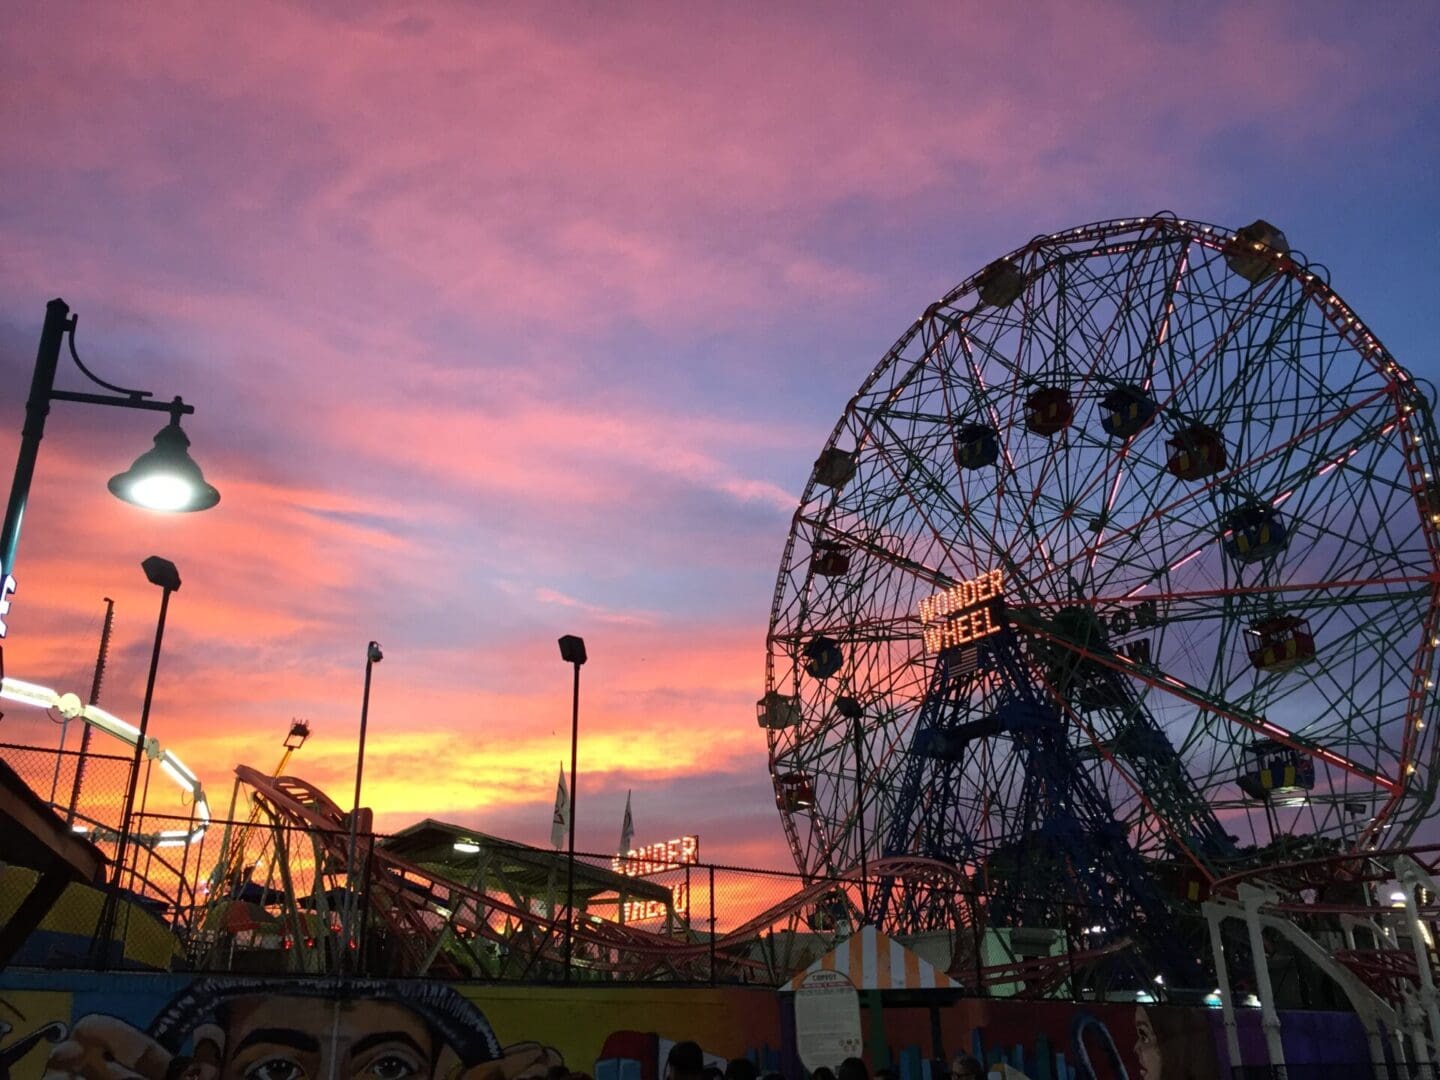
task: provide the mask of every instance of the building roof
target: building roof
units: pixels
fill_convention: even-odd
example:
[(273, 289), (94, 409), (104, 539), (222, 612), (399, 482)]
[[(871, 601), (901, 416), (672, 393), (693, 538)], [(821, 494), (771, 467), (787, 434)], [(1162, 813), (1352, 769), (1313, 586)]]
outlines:
[(26, 783), (8, 764), (0, 760), (0, 861), (47, 871), (58, 865), (63, 866), (69, 879), (84, 882), (98, 882), (104, 879), (108, 860), (96, 846), (75, 832)]
[[(566, 887), (567, 855), (562, 851), (553, 851), (493, 836), (464, 826), (427, 818), (380, 841), (386, 850), (456, 884), (532, 899), (563, 894)], [(625, 875), (576, 857), (574, 886), (577, 897), (587, 903), (599, 895), (624, 893), (626, 901), (654, 901), (667, 904), (672, 903), (671, 889), (643, 878)], [(479, 846), (479, 852), (455, 850), (456, 842)], [(474, 881), (479, 870), (480, 882)]]

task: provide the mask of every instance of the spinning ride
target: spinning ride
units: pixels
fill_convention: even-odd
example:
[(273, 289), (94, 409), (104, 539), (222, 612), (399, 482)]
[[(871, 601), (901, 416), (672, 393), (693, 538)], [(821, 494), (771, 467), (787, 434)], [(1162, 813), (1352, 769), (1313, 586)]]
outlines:
[[(880, 362), (845, 409), (809, 478), (784, 551), (769, 628), (766, 693), (758, 704), (784, 827), (801, 871), (821, 877), (885, 856), (923, 856), (957, 865), (982, 894), (991, 924), (1056, 926), (1078, 916), (1102, 928), (1127, 926), (1163, 946), (1175, 903), (1200, 898), (1219, 875), (1277, 860), (1403, 843), (1430, 809), (1437, 777), (1434, 735), (1440, 451), (1426, 395), (1326, 282), (1264, 221), (1237, 232), (1161, 215), (1091, 225), (1038, 238), (968, 279), (925, 312)], [(945, 906), (911, 890), (880, 885), (867, 896), (868, 916), (901, 931), (945, 924)]]

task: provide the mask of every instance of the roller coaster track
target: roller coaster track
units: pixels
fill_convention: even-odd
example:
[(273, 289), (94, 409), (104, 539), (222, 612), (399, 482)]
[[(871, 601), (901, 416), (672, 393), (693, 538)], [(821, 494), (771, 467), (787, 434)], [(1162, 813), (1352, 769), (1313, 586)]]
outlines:
[[(565, 920), (522, 906), (514, 898), (442, 877), (374, 843), (373, 836), (360, 837), (356, 866), (369, 866), (366, 894), (371, 917), (379, 917), (404, 953), (405, 974), (459, 977), (500, 974), (494, 962), (478, 955), (464, 938), (480, 937), (529, 971), (535, 963), (564, 964)], [(773, 979), (778, 974), (754, 956), (758, 936), (783, 924), (794, 925), (829, 895), (880, 877), (901, 882), (904, 887), (943, 894), (955, 908), (956, 928), (974, 919), (972, 884), (957, 867), (936, 860), (904, 856), (872, 861), (867, 867), (807, 885), (711, 940), (671, 936), (580, 913), (572, 929), (577, 966), (619, 977), (707, 978), (712, 963), (757, 980)], [(235, 771), (277, 828), (303, 831), (313, 844), (317, 862), (315, 894), (321, 892), (323, 874), (346, 864), (349, 822), (345, 813), (321, 789), (295, 776), (274, 777), (242, 764)], [(987, 985), (1022, 978), (1050, 985), (1063, 976), (1061, 966), (1085, 956), (1040, 959), (964, 971), (961, 978), (977, 977)], [(297, 938), (305, 933), (298, 911), (288, 915)]]

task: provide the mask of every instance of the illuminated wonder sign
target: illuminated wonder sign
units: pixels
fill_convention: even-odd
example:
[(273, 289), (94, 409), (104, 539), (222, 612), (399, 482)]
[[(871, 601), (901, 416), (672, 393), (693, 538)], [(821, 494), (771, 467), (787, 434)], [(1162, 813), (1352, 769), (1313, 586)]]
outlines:
[[(612, 870), (630, 877), (639, 877), (679, 869), (684, 866), (698, 863), (698, 836), (690, 835), (652, 844), (612, 857)], [(671, 909), (678, 916), (688, 912), (689, 890), (688, 881), (670, 889), (672, 898), (670, 905), (654, 900), (626, 902), (624, 906), (624, 921), (632, 922), (665, 917)]]
[(612, 870), (625, 875), (635, 877), (676, 869), (686, 864), (698, 864), (698, 836), (691, 835), (652, 844), (628, 851), (624, 856), (612, 857)]
[(1003, 572), (997, 569), (975, 578), (959, 582), (920, 601), (919, 611), (926, 652), (934, 654), (971, 643), (1001, 630), (997, 607), (1004, 594)]

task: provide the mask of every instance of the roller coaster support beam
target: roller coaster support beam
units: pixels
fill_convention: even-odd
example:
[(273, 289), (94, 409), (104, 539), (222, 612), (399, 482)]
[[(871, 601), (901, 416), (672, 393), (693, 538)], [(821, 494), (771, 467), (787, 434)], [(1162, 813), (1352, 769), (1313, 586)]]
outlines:
[[(1400, 1058), (1404, 1058), (1403, 1033), (1412, 1028), (1397, 1011), (1351, 971), (1335, 959), (1331, 953), (1288, 919), (1261, 913), (1260, 909), (1276, 899), (1270, 894), (1241, 882), (1236, 889), (1242, 904), (1221, 900), (1206, 901), (1204, 907), (1207, 917), (1240, 919), (1259, 929), (1271, 929), (1282, 936), (1337, 984), (1351, 1003), (1366, 1032), (1376, 1079), (1382, 1080), (1389, 1075), (1380, 1026), (1385, 1025), (1395, 1034)], [(1269, 989), (1268, 970), (1264, 965), (1263, 940), (1255, 964), (1257, 980), (1263, 977), (1262, 1010), (1267, 1003), (1273, 1004)], [(1272, 1030), (1279, 1041), (1278, 1015), (1274, 1029), (1266, 1028), (1267, 1048)], [(1252, 932), (1252, 950), (1257, 934)], [(1423, 1040), (1423, 1035), (1417, 1031), (1413, 1033)]]
[(1411, 859), (1403, 856), (1396, 860), (1403, 892), (1408, 926), (1416, 961), (1420, 991), (1420, 1004), (1429, 1026), (1431, 1045), (1436, 1055), (1440, 1057), (1440, 1009), (1430, 957), (1417, 907), (1417, 890), (1422, 884), (1434, 891), (1436, 883)]
[(1231, 981), (1224, 952), (1221, 930), (1222, 915), (1216, 905), (1208, 901), (1202, 905), (1207, 923), (1221, 1002), (1230, 1067), (1237, 1070), (1243, 1063), (1241, 1054)]
[(1274, 1002), (1274, 995), (1263, 938), (1263, 928), (1260, 918), (1260, 907), (1274, 899), (1269, 893), (1243, 884), (1238, 891), (1244, 909), (1257, 987), (1262, 1009), (1262, 1026), (1267, 1048), (1267, 1064), (1283, 1070), (1285, 1064), (1279, 1017)]

